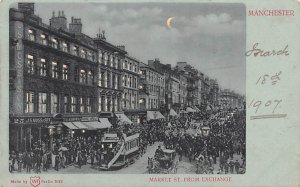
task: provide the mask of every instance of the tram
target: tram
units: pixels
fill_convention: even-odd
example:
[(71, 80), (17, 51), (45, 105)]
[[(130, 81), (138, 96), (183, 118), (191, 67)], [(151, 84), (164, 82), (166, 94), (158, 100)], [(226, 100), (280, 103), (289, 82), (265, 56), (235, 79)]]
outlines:
[(106, 163), (103, 163), (100, 167), (101, 170), (115, 170), (123, 168), (123, 167), (128, 165), (134, 163), (134, 158), (138, 156), (139, 154), (139, 144), (140, 146), (139, 137), (139, 133), (134, 134), (127, 137), (124, 133), (121, 137), (116, 134), (110, 134), (106, 133), (103, 138), (101, 145), (104, 150), (104, 158), (106, 161)]

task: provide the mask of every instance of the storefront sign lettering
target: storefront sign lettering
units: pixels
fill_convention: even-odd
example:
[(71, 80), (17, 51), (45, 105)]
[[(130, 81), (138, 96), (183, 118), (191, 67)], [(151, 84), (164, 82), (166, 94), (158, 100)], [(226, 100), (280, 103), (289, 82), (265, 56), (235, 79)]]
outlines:
[(38, 123), (36, 124), (41, 123), (50, 123), (52, 119), (53, 118), (47, 117), (22, 117), (18, 118), (13, 118), (13, 123), (18, 124), (33, 124)]

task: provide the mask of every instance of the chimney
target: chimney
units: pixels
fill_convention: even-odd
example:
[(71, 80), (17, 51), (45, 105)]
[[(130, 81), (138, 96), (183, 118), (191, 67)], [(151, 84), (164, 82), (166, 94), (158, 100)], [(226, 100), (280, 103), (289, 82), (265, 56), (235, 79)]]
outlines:
[(50, 22), (50, 26), (54, 28), (59, 29), (67, 30), (67, 21), (66, 17), (62, 15), (63, 11), (62, 10), (62, 14), (61, 11), (58, 11), (58, 15), (56, 18), (55, 13), (53, 10), (52, 17), (49, 21)]
[(69, 31), (72, 33), (77, 34), (81, 34), (82, 32), (82, 26), (81, 19), (79, 18), (73, 18), (72, 16), (71, 21), (71, 23), (69, 25)]
[(25, 14), (33, 15), (34, 13), (34, 3), (18, 3), (18, 9), (22, 10)]
[(117, 46), (118, 48), (124, 51), (125, 51), (125, 45), (121, 45)]

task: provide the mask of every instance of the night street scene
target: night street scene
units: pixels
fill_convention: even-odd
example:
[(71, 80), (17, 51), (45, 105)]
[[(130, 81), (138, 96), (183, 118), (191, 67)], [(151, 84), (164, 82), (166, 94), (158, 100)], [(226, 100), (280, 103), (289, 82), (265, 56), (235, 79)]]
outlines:
[(226, 3), (73, 3), (20, 3), (11, 5), (9, 16), (9, 169), (10, 173), (76, 174), (244, 174), (246, 170), (246, 99), (245, 94), (246, 76), (245, 51), (246, 43), (245, 8), (242, 4)]

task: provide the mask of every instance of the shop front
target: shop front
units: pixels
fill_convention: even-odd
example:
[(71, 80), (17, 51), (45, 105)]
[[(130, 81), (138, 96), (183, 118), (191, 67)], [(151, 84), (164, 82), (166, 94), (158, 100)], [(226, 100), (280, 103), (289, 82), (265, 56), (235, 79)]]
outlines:
[(9, 150), (12, 151), (16, 151), (20, 152), (31, 151), (37, 148), (48, 149), (50, 146), (50, 133), (51, 133), (48, 128), (48, 127), (52, 125), (53, 121), (53, 117), (51, 116), (10, 116), (9, 131), (10, 141)]

